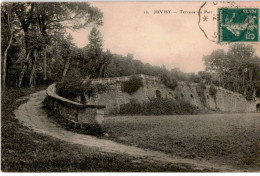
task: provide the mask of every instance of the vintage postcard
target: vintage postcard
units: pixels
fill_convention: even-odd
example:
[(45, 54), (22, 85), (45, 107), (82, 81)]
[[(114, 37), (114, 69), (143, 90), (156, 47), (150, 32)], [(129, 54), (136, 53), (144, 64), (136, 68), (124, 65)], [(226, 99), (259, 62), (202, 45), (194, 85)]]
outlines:
[(245, 2), (121, 2), (93, 2), (89, 1), (73, 2), (13, 2), (3, 1), (1, 5), (1, 172), (8, 172), (260, 172), (260, 43), (259, 34), (260, 2), (249, 1)]

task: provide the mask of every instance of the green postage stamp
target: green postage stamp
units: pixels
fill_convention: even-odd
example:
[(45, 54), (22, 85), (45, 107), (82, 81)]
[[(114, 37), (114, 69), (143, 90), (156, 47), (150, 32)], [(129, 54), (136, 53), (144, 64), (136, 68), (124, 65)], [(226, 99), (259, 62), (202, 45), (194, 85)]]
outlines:
[(221, 42), (258, 42), (259, 40), (259, 22), (258, 9), (256, 8), (219, 8), (218, 11), (218, 19), (219, 17), (218, 26), (218, 41)]

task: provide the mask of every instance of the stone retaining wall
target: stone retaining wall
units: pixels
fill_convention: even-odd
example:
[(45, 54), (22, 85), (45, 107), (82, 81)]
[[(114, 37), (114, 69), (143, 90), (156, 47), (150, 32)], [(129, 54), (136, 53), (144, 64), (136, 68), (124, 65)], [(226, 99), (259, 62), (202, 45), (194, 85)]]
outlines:
[(156, 97), (156, 90), (160, 91), (162, 97), (172, 98), (177, 100), (182, 99), (196, 106), (201, 109), (219, 110), (225, 112), (255, 112), (260, 111), (260, 98), (256, 98), (255, 100), (251, 101), (247, 101), (243, 95), (230, 91), (221, 87), (217, 87), (217, 92), (215, 97), (212, 97), (209, 92), (210, 86), (206, 86), (204, 93), (206, 100), (205, 106), (201, 101), (201, 100), (196, 90), (197, 83), (192, 83), (178, 82), (178, 86), (176, 87), (174, 91), (170, 89), (163, 84), (158, 77), (143, 75), (137, 75), (142, 78), (144, 87), (139, 88), (139, 90), (131, 95), (121, 91), (121, 83), (130, 79), (132, 76), (117, 77), (113, 78), (93, 79), (91, 80), (93, 84), (108, 84), (110, 88), (108, 91), (99, 94), (94, 97), (89, 98), (88, 102), (92, 104), (102, 104), (107, 106), (105, 113), (110, 114), (116, 110), (114, 109), (119, 109), (120, 105), (124, 104), (129, 103), (132, 98), (140, 102), (149, 101), (150, 98)]
[[(124, 76), (120, 77), (115, 77), (107, 78), (95, 79), (91, 79), (91, 83), (94, 84), (102, 84), (109, 83), (114, 84), (118, 82), (122, 82), (127, 81), (133, 76)], [(160, 79), (158, 77), (145, 75), (143, 74), (138, 74), (140, 75), (136, 75), (144, 79), (148, 79), (154, 81), (159, 81)], [(84, 82), (86, 82), (85, 78), (83, 81)]]
[(97, 125), (101, 126), (104, 120), (104, 112), (105, 106), (103, 105), (84, 105), (80, 103), (75, 102), (60, 96), (56, 94), (56, 88), (54, 83), (47, 88), (46, 92), (47, 96), (46, 103), (47, 108), (57, 113), (68, 121), (68, 122), (76, 127), (83, 128), (87, 127), (90, 125)]

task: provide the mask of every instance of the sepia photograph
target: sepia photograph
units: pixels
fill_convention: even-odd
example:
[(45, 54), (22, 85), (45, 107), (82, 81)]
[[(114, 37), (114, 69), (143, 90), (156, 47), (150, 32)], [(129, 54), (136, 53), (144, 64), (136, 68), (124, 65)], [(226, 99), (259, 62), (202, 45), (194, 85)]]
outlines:
[(73, 172), (89, 173), (104, 172), (136, 172), (191, 173), (195, 172), (206, 173), (239, 173), (243, 172), (260, 173), (260, 42), (259, 36), (260, 2), (254, 1), (206, 1), (170, 1), (120, 2), (84, 1), (21, 1), (17, 2), (1, 1), (1, 173), (42, 172), (60, 172), (64, 173)]

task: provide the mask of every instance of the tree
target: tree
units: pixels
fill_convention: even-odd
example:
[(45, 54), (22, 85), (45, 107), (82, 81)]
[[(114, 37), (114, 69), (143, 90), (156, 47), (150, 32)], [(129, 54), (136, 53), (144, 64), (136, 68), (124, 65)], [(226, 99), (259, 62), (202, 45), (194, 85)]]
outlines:
[(189, 73), (189, 81), (192, 82), (197, 83), (201, 82), (201, 78), (200, 75), (198, 75), (194, 73)]
[(212, 74), (209, 72), (204, 71), (200, 71), (199, 73), (198, 71), (198, 75), (204, 80), (206, 84), (210, 85), (212, 82)]
[(222, 86), (232, 91), (238, 92), (243, 94), (250, 99), (255, 96), (258, 88), (255, 83), (260, 79), (259, 73), (260, 71), (260, 61), (259, 57), (255, 53), (255, 49), (251, 45), (239, 44), (232, 44), (226, 54), (223, 50), (216, 50), (212, 52), (210, 56), (205, 56), (204, 59), (206, 70), (218, 75), (219, 81)]
[(104, 78), (105, 76), (105, 72), (111, 60), (112, 56), (111, 52), (109, 51), (111, 50), (108, 50), (102, 54), (102, 61), (100, 62), (101, 64), (99, 74), (99, 76), (97, 77), (102, 78), (100, 77)]
[(63, 54), (64, 58), (67, 58), (65, 62), (65, 64), (62, 76), (62, 83), (65, 79), (67, 71), (68, 72), (70, 64), (71, 61), (70, 61), (73, 54), (74, 54), (73, 51), (74, 51), (73, 48), (76, 47), (72, 44), (71, 40), (72, 42), (72, 38), (70, 34), (64, 41), (63, 39), (62, 47), (64, 55)]
[[(65, 33), (65, 29), (68, 28), (75, 30), (87, 27), (93, 23), (96, 25), (102, 25), (102, 14), (99, 9), (92, 7), (87, 3), (66, 3), (62, 2), (58, 3), (46, 2), (44, 3), (36, 3), (36, 7), (37, 11), (36, 15), (38, 20), (39, 26), (40, 31), (42, 35), (49, 39), (49, 36), (53, 33)], [(44, 55), (43, 60), (44, 80), (48, 79), (47, 78), (47, 73), (46, 48), (43, 49)]]
[(57, 33), (64, 34), (67, 28), (75, 30), (87, 27), (93, 24), (98, 25), (102, 25), (102, 14), (99, 9), (90, 6), (89, 3), (76, 3), (58, 2), (53, 3), (47, 2), (41, 3), (29, 2), (24, 3), (16, 3), (17, 7), (15, 11), (17, 17), (21, 25), (24, 34), (24, 38), (26, 54), (26, 58), (24, 64), (23, 62), (22, 70), (19, 77), (19, 86), (21, 86), (25, 71), (30, 67), (31, 61), (37, 57), (32, 56), (33, 50), (28, 42), (30, 39), (30, 33), (37, 33), (41, 34), (42, 39), (44, 39), (44, 43), (39, 51), (43, 52), (43, 80), (47, 80), (47, 65), (46, 50), (47, 46), (50, 42), (51, 38)]
[(6, 42), (2, 42), (2, 46), (4, 44), (5, 47), (3, 56), (2, 71), (2, 84), (4, 90), (6, 83), (6, 67), (7, 57), (8, 51), (11, 45), (13, 40), (14, 30), (15, 17), (13, 13), (11, 12), (14, 10), (14, 6), (13, 3), (2, 3), (1, 18), (2, 39), (2, 41), (5, 41), (4, 40), (8, 41), (6, 45), (5, 43)]
[(89, 42), (88, 47), (87, 45), (88, 58), (86, 70), (86, 77), (90, 78), (91, 77), (98, 77), (99, 74), (100, 76), (100, 71), (102, 66), (104, 62), (103, 60), (104, 60), (102, 53), (103, 47), (103, 41), (102, 36), (99, 30), (95, 27), (93, 27), (90, 33), (88, 38)]

